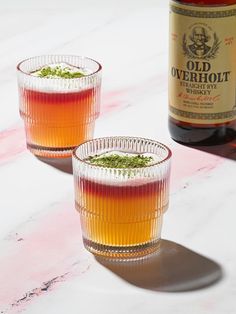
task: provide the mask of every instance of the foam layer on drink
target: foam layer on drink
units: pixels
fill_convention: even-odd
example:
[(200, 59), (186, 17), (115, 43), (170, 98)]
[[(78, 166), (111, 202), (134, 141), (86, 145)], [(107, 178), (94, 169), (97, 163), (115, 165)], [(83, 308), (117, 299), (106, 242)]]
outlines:
[[(113, 150), (115, 151), (102, 152), (101, 154), (97, 155), (84, 159), (88, 163), (92, 165), (90, 166), (95, 166), (96, 168), (91, 167), (89, 175), (89, 180), (100, 184), (120, 186), (139, 186), (147, 184), (158, 181), (162, 178), (151, 175), (146, 169), (160, 162), (163, 158), (153, 153), (130, 153), (119, 151)], [(130, 166), (126, 166), (120, 167), (116, 164), (108, 166), (106, 164), (102, 165), (91, 161), (95, 158), (95, 160), (103, 159), (107, 157), (112, 159), (113, 155), (114, 156), (124, 157), (127, 161), (127, 158), (138, 157), (142, 159), (146, 160), (145, 164), (141, 166), (137, 165), (137, 164), (132, 166), (130, 162)], [(98, 176), (97, 173), (97, 167), (106, 168), (106, 172), (102, 175)]]
[[(133, 157), (140, 156), (145, 158), (146, 157), (150, 159), (145, 166), (150, 166), (155, 164), (161, 161), (162, 159), (161, 157), (153, 153), (141, 153), (143, 154), (137, 153), (129, 153), (121, 151), (113, 150), (112, 151), (104, 152), (98, 155), (96, 155), (98, 158), (109, 157), (113, 155), (115, 155), (123, 157)], [(86, 159), (86, 161), (90, 162), (89, 159)], [(133, 167), (134, 168), (139, 168), (137, 167)], [(132, 168), (132, 167), (128, 167), (128, 168)], [(116, 168), (115, 166), (114, 168)]]
[[(60, 73), (60, 72), (56, 70), (60, 70), (62, 74), (63, 73), (67, 73), (72, 74), (80, 73), (82, 77), (90, 74), (93, 72), (90, 70), (85, 68), (81, 68), (71, 65), (67, 63), (54, 63), (52, 64), (48, 64), (30, 73), (32, 76), (50, 78), (70, 78), (70, 77), (63, 77)], [(48, 75), (46, 72), (47, 69), (51, 69), (53, 71), (49, 72), (48, 70)], [(43, 72), (45, 72), (44, 76), (43, 73)], [(72, 77), (71, 78), (75, 78), (76, 77)]]
[(94, 73), (91, 69), (82, 67), (77, 67), (67, 63), (63, 62), (59, 63), (46, 64), (40, 68), (29, 71), (24, 78), (24, 88), (37, 91), (49, 93), (71, 93), (92, 88), (95, 86), (100, 84), (100, 80), (96, 83), (94, 78), (90, 78), (90, 75)]

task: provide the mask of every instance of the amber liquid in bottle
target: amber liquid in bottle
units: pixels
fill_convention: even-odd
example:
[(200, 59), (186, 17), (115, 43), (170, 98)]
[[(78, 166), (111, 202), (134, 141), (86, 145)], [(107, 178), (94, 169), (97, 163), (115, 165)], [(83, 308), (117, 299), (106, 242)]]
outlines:
[[(169, 114), (169, 131), (172, 138), (177, 142), (189, 145), (213, 145), (222, 144), (230, 141), (236, 138), (236, 119), (222, 123), (211, 123), (205, 124), (182, 121), (172, 117)], [(236, 4), (236, 0), (175, 0), (176, 3), (192, 6), (210, 7), (210, 8), (222, 6), (223, 7)], [(233, 56), (236, 58), (236, 55)], [(233, 39), (236, 40), (236, 38)]]

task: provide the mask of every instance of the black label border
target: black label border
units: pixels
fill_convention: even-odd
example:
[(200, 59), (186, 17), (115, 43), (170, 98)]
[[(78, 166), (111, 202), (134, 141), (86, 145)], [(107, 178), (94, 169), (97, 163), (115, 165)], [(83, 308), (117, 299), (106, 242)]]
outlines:
[(234, 9), (230, 9), (224, 10), (222, 6), (222, 11), (199, 11), (195, 9), (187, 9), (178, 7), (173, 4), (171, 4), (170, 7), (170, 11), (176, 14), (192, 17), (201, 18), (220, 18), (231, 17), (236, 16), (236, 8)]

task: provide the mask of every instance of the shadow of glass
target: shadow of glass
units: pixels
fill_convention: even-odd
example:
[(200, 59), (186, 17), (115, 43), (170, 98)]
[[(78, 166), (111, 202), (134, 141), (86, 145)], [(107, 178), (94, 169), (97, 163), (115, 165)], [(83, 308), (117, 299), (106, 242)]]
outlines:
[(236, 160), (236, 140), (224, 144), (211, 146), (190, 146), (191, 148), (199, 150), (222, 157), (233, 160)]
[(65, 173), (72, 174), (73, 174), (72, 163), (72, 159), (71, 157), (67, 158), (51, 158), (41, 157), (37, 157), (37, 159), (61, 171)]
[(161, 247), (159, 253), (141, 261), (123, 262), (118, 262), (110, 261), (96, 256), (97, 261), (105, 267), (131, 284), (143, 288), (156, 291), (171, 292), (178, 292), (189, 291), (203, 288), (209, 286), (218, 281), (222, 278), (223, 274), (221, 266), (215, 262), (190, 250), (185, 247), (173, 242), (165, 240), (161, 240)]

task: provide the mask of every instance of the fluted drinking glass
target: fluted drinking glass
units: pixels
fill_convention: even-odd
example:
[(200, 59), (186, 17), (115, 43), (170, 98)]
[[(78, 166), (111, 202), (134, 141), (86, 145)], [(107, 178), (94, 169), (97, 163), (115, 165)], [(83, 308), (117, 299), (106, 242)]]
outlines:
[[(92, 140), (82, 144), (73, 151), (73, 167), (75, 190), (75, 206), (80, 215), (80, 220), (85, 248), (93, 254), (117, 260), (123, 260), (138, 259), (155, 252), (159, 249), (163, 216), (163, 213), (167, 210), (169, 201), (169, 185), (171, 152), (167, 146), (153, 140), (134, 137), (106, 137)], [(141, 154), (148, 153), (156, 155), (156, 161), (153, 165), (137, 168), (109, 168), (92, 164), (87, 161), (89, 157), (112, 151), (119, 151), (125, 153), (136, 153)]]
[[(26, 134), (27, 147), (35, 155), (47, 157), (66, 157), (71, 156), (73, 149), (81, 143), (85, 141), (93, 138), (95, 122), (99, 114), (100, 107), (101, 65), (97, 62), (91, 59), (85, 57), (68, 55), (45, 55), (30, 58), (19, 63), (17, 67), (17, 73), (19, 92), (20, 114), (24, 122)], [(82, 70), (86, 69), (87, 75), (78, 78), (48, 77), (40, 77), (32, 75), (32, 73), (47, 65), (56, 64), (64, 63)]]

